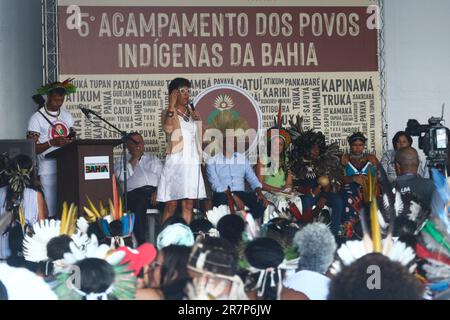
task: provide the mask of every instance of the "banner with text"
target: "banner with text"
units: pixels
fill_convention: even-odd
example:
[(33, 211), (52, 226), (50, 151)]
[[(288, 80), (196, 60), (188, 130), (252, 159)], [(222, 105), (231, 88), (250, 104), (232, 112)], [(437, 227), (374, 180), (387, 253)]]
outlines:
[(74, 77), (78, 91), (66, 99), (66, 108), (74, 115), (76, 128), (83, 138), (114, 138), (118, 136), (96, 120), (84, 118), (79, 108), (83, 107), (92, 109), (123, 130), (141, 132), (146, 140), (146, 151), (161, 155), (165, 150), (166, 138), (161, 126), (161, 115), (168, 102), (167, 85), (173, 78), (181, 76), (192, 80), (194, 97), (213, 85), (228, 84), (237, 86), (247, 91), (258, 102), (261, 113), (263, 129), (272, 126), (280, 101), (283, 108), (283, 125), (298, 114), (303, 115), (305, 129), (321, 130), (330, 142), (338, 142), (343, 150), (347, 147), (346, 138), (355, 131), (362, 131), (368, 135), (368, 151), (381, 153), (381, 106), (378, 63), (377, 32), (378, 23), (376, 1), (333, 1), (334, 5), (327, 1), (230, 1), (219, 6), (200, 0), (181, 5), (175, 1), (147, 4), (143, 1), (98, 1), (61, 1), (58, 9), (59, 23), (59, 57), (60, 79)]

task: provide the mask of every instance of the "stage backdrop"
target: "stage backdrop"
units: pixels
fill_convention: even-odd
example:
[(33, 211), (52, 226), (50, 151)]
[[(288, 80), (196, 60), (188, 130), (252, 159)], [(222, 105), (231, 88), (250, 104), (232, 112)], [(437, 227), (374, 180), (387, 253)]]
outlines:
[(161, 128), (161, 114), (168, 102), (167, 85), (171, 79), (180, 76), (192, 79), (194, 97), (213, 85), (232, 84), (249, 92), (259, 104), (262, 128), (272, 127), (279, 103), (283, 106), (283, 125), (288, 125), (288, 120), (299, 114), (303, 116), (305, 129), (321, 130), (330, 142), (338, 142), (343, 150), (347, 147), (346, 137), (359, 130), (369, 135), (368, 147), (371, 152), (381, 153), (381, 107), (377, 50), (376, 12), (372, 6), (376, 1), (362, 0), (328, 1), (324, 0), (294, 1), (257, 0), (207, 1), (144, 1), (92, 0), (86, 1), (62, 0), (59, 4), (59, 63), (61, 80), (74, 76), (78, 91), (67, 98), (66, 107), (75, 116), (75, 125), (82, 137), (96, 139), (117, 137), (113, 132), (95, 126), (83, 116), (78, 107), (91, 108), (123, 130), (141, 132), (145, 138), (147, 151), (162, 155), (166, 144), (166, 138)]

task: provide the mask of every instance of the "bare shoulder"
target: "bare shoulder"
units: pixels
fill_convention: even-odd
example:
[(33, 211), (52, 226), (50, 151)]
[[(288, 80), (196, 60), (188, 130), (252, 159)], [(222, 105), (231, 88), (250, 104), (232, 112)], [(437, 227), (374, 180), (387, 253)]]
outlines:
[(136, 300), (163, 300), (163, 298), (162, 293), (158, 290), (151, 288), (144, 288), (142, 289), (138, 289), (136, 292)]
[(300, 292), (284, 287), (283, 288), (281, 294), (281, 300), (310, 300), (304, 293)]

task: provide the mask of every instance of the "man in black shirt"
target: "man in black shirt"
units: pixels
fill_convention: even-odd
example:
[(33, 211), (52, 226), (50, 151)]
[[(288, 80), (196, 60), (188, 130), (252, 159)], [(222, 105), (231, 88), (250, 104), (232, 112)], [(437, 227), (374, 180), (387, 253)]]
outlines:
[(403, 195), (410, 193), (415, 195), (421, 203), (424, 208), (429, 208), (433, 192), (434, 192), (434, 185), (432, 180), (420, 177), (417, 173), (419, 165), (419, 159), (417, 151), (411, 147), (406, 147), (401, 149), (397, 150), (395, 157), (395, 167), (397, 175), (396, 186), (397, 190)]

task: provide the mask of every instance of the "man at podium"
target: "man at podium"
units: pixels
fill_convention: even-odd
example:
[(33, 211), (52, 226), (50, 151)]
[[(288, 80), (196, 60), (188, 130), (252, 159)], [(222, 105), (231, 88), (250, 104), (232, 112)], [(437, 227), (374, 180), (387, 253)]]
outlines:
[[(28, 125), (27, 138), (35, 141), (38, 167), (38, 175), (47, 204), (49, 212), (49, 217), (54, 217), (57, 212), (57, 167), (55, 159), (47, 159), (46, 155), (51, 152), (70, 143), (75, 138), (75, 132), (73, 128), (74, 121), (72, 115), (62, 107), (64, 102), (65, 96), (76, 91), (76, 88), (69, 79), (63, 82), (56, 82), (45, 85), (37, 90), (40, 108), (31, 117)], [(46, 102), (41, 95), (47, 95)], [(33, 99), (37, 98), (34, 95)]]
[[(138, 132), (128, 133), (127, 144), (128, 151), (126, 168), (127, 168), (127, 191), (128, 209), (135, 214), (134, 234), (139, 245), (146, 243), (145, 234), (147, 229), (146, 222), (146, 213), (147, 209), (157, 207), (156, 192), (161, 173), (163, 167), (161, 161), (156, 156), (144, 154), (145, 147), (143, 138)], [(115, 160), (115, 172), (123, 187), (124, 174), (122, 165), (123, 159), (119, 158)]]

